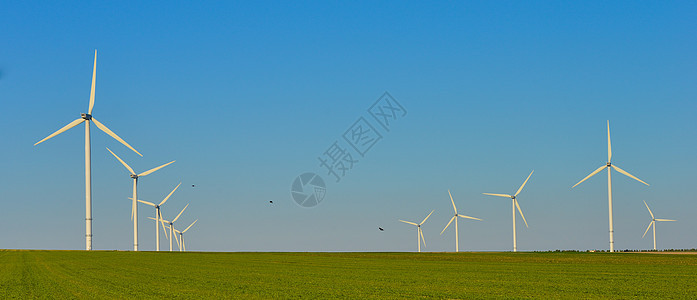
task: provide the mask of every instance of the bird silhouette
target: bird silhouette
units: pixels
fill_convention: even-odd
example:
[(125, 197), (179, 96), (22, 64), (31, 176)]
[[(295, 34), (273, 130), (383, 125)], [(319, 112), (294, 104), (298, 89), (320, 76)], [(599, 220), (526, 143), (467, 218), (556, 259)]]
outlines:
[(380, 232), (381, 231), (383, 231), (385, 230), (381, 227), (379, 227)]

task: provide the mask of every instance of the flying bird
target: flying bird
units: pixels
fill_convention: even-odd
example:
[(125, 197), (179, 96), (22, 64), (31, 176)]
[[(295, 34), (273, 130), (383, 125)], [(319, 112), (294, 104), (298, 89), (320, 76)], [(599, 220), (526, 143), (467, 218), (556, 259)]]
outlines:
[(192, 184), (192, 188), (196, 186)]
[(273, 201), (269, 201), (270, 204), (273, 204)]
[(385, 230), (381, 227), (378, 227), (380, 231), (384, 231)]

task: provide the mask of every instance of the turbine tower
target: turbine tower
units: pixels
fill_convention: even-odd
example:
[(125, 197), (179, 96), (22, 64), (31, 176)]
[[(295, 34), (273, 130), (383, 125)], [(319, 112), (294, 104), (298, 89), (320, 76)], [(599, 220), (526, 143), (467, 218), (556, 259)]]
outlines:
[(418, 252), (421, 252), (421, 242), (422, 240), (425, 248), (426, 246), (425, 239), (424, 239), (421, 227), (434, 211), (433, 209), (432, 212), (420, 223), (419, 224), (407, 221), (401, 220), (398, 221), (417, 226), (417, 242)]
[(138, 251), (138, 218), (137, 203), (136, 199), (138, 199), (137, 194), (137, 188), (138, 178), (148, 175), (166, 166), (175, 162), (175, 160), (139, 174), (136, 174), (132, 168), (127, 164), (119, 157), (107, 147), (107, 150), (131, 173), (130, 176), (133, 180), (133, 192), (131, 218), (133, 221), (134, 234), (133, 241), (134, 251)]
[(473, 217), (458, 214), (457, 211), (454, 201), (451, 194), (449, 190), (448, 191), (454, 210), (455, 214), (454, 215), (450, 220), (448, 224), (445, 227), (440, 234), (442, 235), (444, 232), (455, 219), (455, 236), (456, 252), (459, 252), (459, 241), (458, 224), (457, 217), (465, 218), (470, 219), (482, 221), (481, 219)]
[(646, 206), (651, 216), (652, 220), (646, 230), (642, 238), (647, 234), (648, 230), (652, 228), (653, 226), (653, 250), (657, 250), (656, 245), (656, 233), (655, 226), (656, 221), (665, 221), (672, 222), (677, 220), (663, 219), (656, 219), (653, 214), (646, 202), (644, 200), (644, 203)]
[[(154, 203), (142, 200), (139, 199), (138, 202), (149, 205), (155, 207), (156, 211), (156, 224), (155, 222), (156, 230), (156, 251), (160, 251), (160, 247), (159, 228), (160, 219), (162, 219), (161, 210), (160, 211), (161, 206), (165, 203), (178, 188), (181, 184), (181, 182), (158, 204), (154, 204)], [(164, 232), (165, 232), (166, 235), (166, 229)]]
[(533, 170), (526, 179), (514, 195), (502, 194), (484, 193), (482, 194), (502, 197), (511, 198), (512, 200), (512, 212), (513, 234), (513, 252), (517, 252), (516, 228), (516, 207), (519, 212), (527, 228), (528, 225), (521, 210), (516, 197), (522, 190), (528, 181), (534, 170)]
[(91, 183), (91, 154), (90, 131), (90, 123), (93, 122), (98, 128), (130, 149), (142, 157), (142, 155), (130, 145), (92, 116), (92, 111), (94, 106), (95, 96), (96, 72), (97, 50), (95, 50), (95, 54), (93, 72), (89, 104), (87, 113), (82, 113), (80, 118), (73, 121), (45, 138), (34, 144), (35, 146), (84, 122), (85, 124), (85, 181), (86, 203), (86, 250), (92, 250), (92, 221), (91, 196), (92, 192)]
[(595, 175), (604, 169), (607, 169), (608, 179), (608, 199), (609, 221), (609, 230), (610, 248), (610, 252), (614, 252), (614, 240), (613, 217), (612, 192), (611, 172), (611, 168), (619, 172), (648, 186), (650, 185), (630, 174), (622, 169), (611, 163), (612, 154), (610, 138), (609, 119), (607, 122), (608, 151), (608, 159), (606, 164), (600, 167), (591, 173), (572, 187), (573, 188), (589, 178)]

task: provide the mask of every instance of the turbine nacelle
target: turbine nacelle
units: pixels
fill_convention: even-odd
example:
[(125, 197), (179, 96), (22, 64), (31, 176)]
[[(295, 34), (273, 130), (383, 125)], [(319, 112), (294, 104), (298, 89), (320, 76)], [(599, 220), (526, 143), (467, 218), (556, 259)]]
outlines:
[(92, 115), (87, 113), (81, 113), (81, 118), (85, 120), (90, 120), (92, 119)]
[(611, 165), (612, 167), (611, 162), (607, 162), (606, 165), (607, 167), (611, 167)]
[(137, 179), (139, 176), (135, 174), (131, 174), (130, 177), (134, 179)]

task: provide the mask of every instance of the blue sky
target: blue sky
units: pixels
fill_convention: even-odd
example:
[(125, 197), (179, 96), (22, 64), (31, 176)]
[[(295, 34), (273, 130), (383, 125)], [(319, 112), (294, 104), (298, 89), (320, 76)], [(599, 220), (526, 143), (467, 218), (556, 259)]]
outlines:
[[(415, 229), (396, 220), (417, 221), (436, 210), (423, 228), (428, 251), (453, 251), (454, 232), (439, 234), (453, 213), (447, 192), (450, 188), (461, 213), (482, 218), (484, 222), (460, 221), (460, 250), (511, 250), (511, 201), (485, 196), (481, 192), (514, 193), (531, 170), (536, 170), (518, 200), (531, 227), (527, 229), (518, 217), (518, 249), (608, 249), (607, 182), (602, 173), (572, 190), (571, 186), (606, 162), (606, 120), (610, 120), (614, 163), (652, 185), (647, 187), (615, 172), (613, 178), (616, 249), (649, 249), (652, 245), (650, 237), (640, 238), (651, 219), (641, 200), (648, 202), (657, 217), (677, 219), (675, 223), (658, 223), (658, 248), (697, 248), (695, 181), (697, 135), (696, 116), (697, 38), (694, 2), (492, 2), (437, 3), (367, 2), (341, 3), (307, 2), (223, 3), (99, 3), (9, 2), (0, 4), (0, 80), (1, 196), (0, 248), (84, 249), (84, 133), (79, 126), (36, 147), (32, 145), (87, 110), (94, 48), (98, 50), (95, 117), (139, 150), (141, 158), (92, 126), (94, 249), (132, 249), (132, 224), (129, 218), (131, 181), (126, 170), (104, 149), (108, 147), (140, 172), (172, 160), (177, 162), (139, 181), (140, 198), (158, 202), (181, 180), (182, 186), (162, 209), (168, 219), (190, 202), (178, 228), (200, 219), (186, 236), (189, 250), (245, 251), (414, 251)], [(408, 111), (339, 183), (332, 182), (317, 162), (319, 157), (387, 90)], [(321, 204), (311, 209), (298, 207), (289, 195), (292, 181), (302, 172), (318, 172), (327, 182), (327, 196)], [(140, 206), (140, 249), (154, 249), (153, 209)]]

